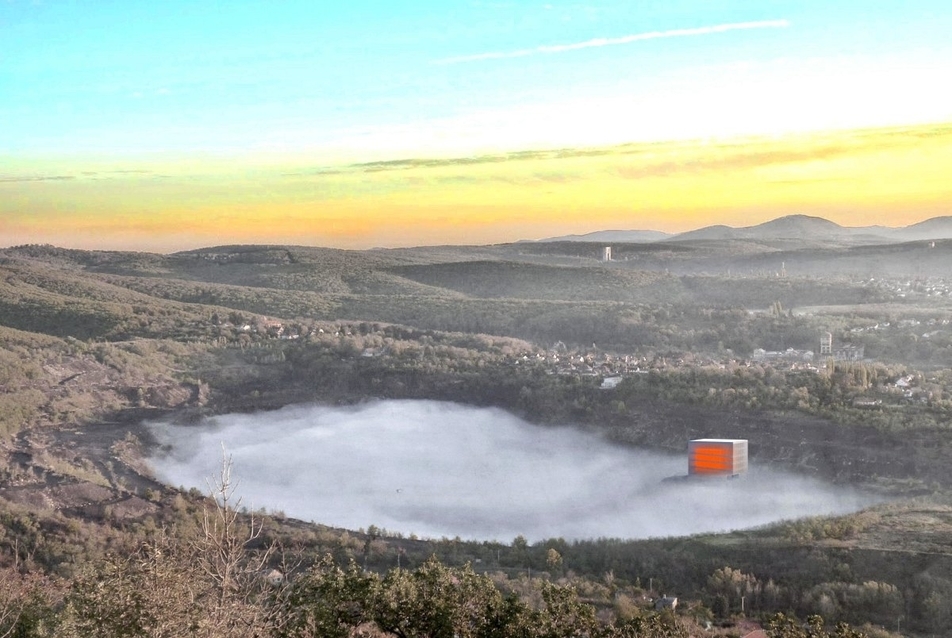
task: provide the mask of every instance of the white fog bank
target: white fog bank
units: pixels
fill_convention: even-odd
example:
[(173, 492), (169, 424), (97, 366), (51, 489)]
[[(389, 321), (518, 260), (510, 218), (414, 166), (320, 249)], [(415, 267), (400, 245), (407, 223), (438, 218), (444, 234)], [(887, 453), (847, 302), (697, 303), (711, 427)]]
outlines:
[(572, 429), (534, 426), (504, 411), (429, 401), (381, 401), (349, 408), (293, 406), (269, 413), (218, 416), (198, 425), (150, 424), (162, 450), (151, 460), (157, 476), (168, 484), (208, 490), (209, 481), (221, 471), (222, 445), (233, 458), (233, 472), (244, 507), (281, 511), (292, 517), (354, 530), (372, 525), (409, 535), (507, 541), (521, 534), (534, 542), (549, 537), (580, 539), (604, 537), (635, 538), (682, 535), (746, 528), (786, 519), (856, 511), (874, 502), (873, 498), (853, 490), (751, 464), (750, 474), (744, 479), (661, 483), (664, 478), (687, 473), (686, 453), (673, 456), (616, 446), (597, 436)]

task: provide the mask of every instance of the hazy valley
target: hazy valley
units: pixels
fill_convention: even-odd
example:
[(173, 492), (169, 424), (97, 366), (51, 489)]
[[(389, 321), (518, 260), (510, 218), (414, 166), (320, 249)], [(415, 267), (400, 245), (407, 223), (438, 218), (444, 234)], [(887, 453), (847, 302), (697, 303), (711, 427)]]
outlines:
[[(712, 229), (630, 243), (574, 240), (356, 251), (290, 246), (225, 246), (172, 254), (82, 251), (31, 245), (0, 250), (0, 391), (2, 546), (17, 569), (74, 582), (116, 548), (134, 546), (157, 529), (183, 529), (202, 516), (205, 467), (186, 475), (152, 468), (146, 460), (164, 449), (178, 454), (218, 445), (204, 424), (248, 419), (233, 448), (242, 489), (299, 492), (296, 481), (325, 482), (327, 517), (278, 512), (282, 505), (246, 499), (265, 524), (265, 536), (295, 555), (302, 571), (328, 553), (382, 575), (397, 564), (419, 569), (432, 554), (454, 569), (468, 562), (504, 590), (532, 599), (546, 581), (574, 588), (608, 623), (645, 615), (649, 598), (675, 592), (691, 607), (682, 620), (711, 619), (736, 632), (740, 618), (765, 619), (770, 613), (822, 614), (827, 620), (905, 628), (926, 635), (952, 629), (952, 477), (946, 469), (952, 434), (952, 245), (946, 217), (903, 229), (848, 229), (799, 215), (748, 229)], [(653, 487), (681, 467), (688, 439), (705, 437), (748, 438), (752, 468), (743, 500), (775, 511), (767, 519), (732, 514), (731, 498), (721, 501)], [(374, 406), (441, 405), (417, 400), (451, 402), (416, 438), (350, 425), (340, 414), (363, 414)], [(565, 436), (559, 450), (590, 447), (590, 474), (576, 455), (542, 454), (557, 465), (578, 464), (587, 493), (547, 491), (543, 470), (505, 450), (547, 443)], [(471, 408), (496, 411), (506, 444), (477, 438), (441, 439), (439, 428), (457, 426)], [(304, 404), (336, 423), (336, 448), (328, 442), (328, 456), (292, 454), (329, 436), (281, 420)], [(479, 466), (487, 478), (512, 473), (511, 482), (479, 484), (469, 493), (443, 487), (443, 480), (480, 456), (495, 462)], [(361, 476), (394, 486), (385, 506), (361, 510)], [(664, 526), (664, 518), (698, 518), (705, 502), (726, 514), (724, 524)], [(441, 445), (453, 454), (424, 475), (397, 472), (417, 459), (432, 459)], [(821, 496), (804, 498), (810, 485), (847, 494), (848, 506), (827, 508)], [(401, 530), (399, 516), (382, 519), (398, 497), (419, 524)], [(454, 518), (475, 520), (471, 533), (443, 531)], [(393, 427), (425, 421), (414, 413), (390, 416)], [(297, 468), (310, 458), (329, 465), (312, 476)], [(554, 507), (533, 509), (540, 492)], [(331, 508), (364, 514), (333, 518)], [(876, 503), (858, 513), (820, 517)], [(260, 450), (259, 465), (247, 459), (248, 450)], [(776, 494), (798, 501), (789, 511)], [(268, 447), (278, 432), (289, 441)], [(794, 482), (773, 484), (773, 472)], [(819, 352), (828, 333), (831, 352)]]

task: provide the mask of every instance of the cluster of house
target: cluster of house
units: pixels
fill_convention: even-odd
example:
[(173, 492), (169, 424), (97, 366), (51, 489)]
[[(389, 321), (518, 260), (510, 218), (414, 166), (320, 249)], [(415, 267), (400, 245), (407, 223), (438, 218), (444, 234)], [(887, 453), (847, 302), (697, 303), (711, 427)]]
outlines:
[(952, 282), (943, 278), (929, 277), (922, 279), (909, 279), (896, 281), (892, 280), (880, 280), (872, 279), (868, 281), (868, 285), (877, 285), (900, 298), (915, 297), (952, 297)]
[[(598, 351), (594, 343), (591, 351), (570, 350), (563, 342), (557, 342), (550, 350), (519, 353), (510, 360), (515, 365), (531, 365), (542, 366), (548, 374), (600, 378), (602, 389), (613, 389), (627, 376), (648, 373), (652, 370), (686, 367), (712, 367), (724, 368), (761, 363), (768, 363), (778, 369), (818, 371), (828, 361), (860, 361), (864, 359), (864, 346), (850, 343), (834, 344), (831, 332), (820, 335), (818, 351), (788, 348), (782, 351), (770, 351), (760, 348), (753, 351), (750, 360), (696, 353), (686, 353), (670, 360), (663, 356), (642, 356), (627, 354), (615, 354)], [(257, 334), (270, 338), (294, 340), (304, 337), (326, 335), (346, 337), (359, 333), (357, 327), (346, 324), (311, 327), (284, 323), (275, 319), (266, 319), (251, 323), (233, 324), (226, 321), (216, 324), (221, 328), (232, 329), (238, 332)], [(924, 394), (913, 375), (899, 378), (890, 389), (908, 399), (921, 399)], [(921, 322), (916, 319), (905, 319), (893, 324), (883, 322), (865, 330), (888, 329), (892, 325), (907, 328), (924, 324), (930, 326), (948, 326), (951, 322), (947, 319), (931, 319)], [(362, 349), (360, 357), (380, 357), (389, 354), (387, 346)], [(856, 407), (875, 407), (881, 405), (880, 399), (862, 397), (853, 402)], [(928, 339), (929, 332), (922, 335)]]
[(274, 319), (268, 319), (252, 323), (247, 323), (233, 324), (227, 321), (217, 324), (220, 329), (232, 329), (238, 332), (250, 334), (260, 334), (275, 338), (292, 339), (297, 339), (308, 334), (303, 335), (297, 330), (286, 328), (282, 322)]
[(651, 359), (645, 356), (625, 355), (615, 355), (608, 353), (589, 353), (567, 352), (559, 348), (546, 352), (539, 352), (522, 354), (513, 361), (517, 365), (535, 364), (544, 366), (549, 374), (587, 377), (620, 378), (625, 375), (638, 374), (647, 374), (651, 368), (667, 367), (667, 363), (663, 358)]
[(580, 377), (602, 378), (601, 389), (613, 389), (626, 377), (633, 375), (645, 375), (655, 370), (690, 367), (711, 367), (723, 369), (750, 364), (742, 359), (696, 353), (686, 353), (677, 357), (624, 355), (620, 354), (584, 352), (569, 352), (564, 350), (564, 346), (558, 343), (555, 348), (546, 352), (522, 353), (512, 360), (513, 365), (531, 365), (544, 367), (547, 374)]
[(913, 318), (908, 318), (893, 322), (882, 322), (866, 327), (857, 327), (850, 330), (851, 333), (860, 333), (867, 332), (884, 331), (892, 329), (909, 330), (925, 326), (932, 329), (921, 333), (921, 338), (931, 338), (943, 332), (947, 331), (952, 321), (947, 318), (932, 318), (925, 320), (921, 320)]
[[(917, 402), (925, 403), (929, 401), (931, 392), (927, 389), (920, 386), (921, 379), (912, 374), (901, 377), (892, 383), (880, 388), (878, 392), (896, 396), (900, 396), (910, 402)], [(881, 398), (865, 396), (854, 399), (853, 406), (863, 408), (876, 408), (883, 405), (883, 401)]]
[(646, 374), (652, 369), (688, 366), (712, 366), (724, 368), (730, 365), (743, 365), (750, 362), (766, 363), (786, 369), (798, 369), (816, 371), (828, 360), (841, 361), (862, 361), (865, 355), (865, 346), (850, 343), (833, 345), (832, 334), (826, 333), (821, 336), (819, 352), (789, 348), (783, 351), (770, 351), (760, 348), (753, 351), (750, 361), (719, 357), (695, 353), (669, 362), (665, 357), (649, 357), (632, 355), (613, 355), (609, 353), (570, 352), (561, 341), (547, 352), (524, 353), (515, 359), (514, 364), (536, 364), (544, 366), (550, 374), (566, 375), (584, 377), (600, 377), (604, 379), (602, 387), (608, 389), (615, 387), (625, 375)]
[(756, 362), (787, 363), (791, 369), (800, 368), (817, 370), (816, 366), (798, 364), (817, 362), (821, 363), (831, 359), (835, 361), (862, 361), (865, 356), (865, 345), (848, 343), (834, 345), (832, 334), (828, 332), (820, 336), (818, 353), (812, 350), (800, 350), (789, 348), (783, 351), (770, 351), (760, 348), (754, 350), (751, 359)]
[(338, 336), (350, 336), (354, 335), (354, 329), (348, 325), (339, 325), (311, 328), (301, 325), (287, 325), (278, 319), (265, 319), (250, 323), (233, 324), (228, 321), (215, 324), (221, 329), (233, 330), (242, 333), (262, 335), (266, 337), (287, 340), (295, 340), (307, 337), (328, 334)]

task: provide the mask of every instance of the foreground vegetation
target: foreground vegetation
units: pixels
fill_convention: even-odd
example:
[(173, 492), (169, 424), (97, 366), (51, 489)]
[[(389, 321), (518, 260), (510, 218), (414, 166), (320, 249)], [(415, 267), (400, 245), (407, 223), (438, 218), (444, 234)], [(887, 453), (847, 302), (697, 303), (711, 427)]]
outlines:
[[(745, 616), (730, 607), (745, 596), (748, 612), (771, 607), (768, 601), (782, 590), (771, 581), (762, 586), (753, 576), (727, 567), (715, 570), (707, 580), (705, 601), (688, 602), (676, 613), (676, 604), (660, 611), (655, 592), (607, 573), (598, 581), (566, 572), (563, 556), (551, 544), (545, 552), (545, 571), (514, 576), (501, 569), (476, 572), (470, 562), (453, 568), (433, 555), (420, 559), (420, 548), (440, 549), (417, 542), (417, 552), (400, 547), (400, 556), (415, 566), (373, 570), (366, 565), (373, 554), (389, 549), (379, 538), (380, 530), (367, 530), (362, 543), (350, 544), (346, 532), (331, 536), (343, 558), (334, 558), (334, 552), (309, 554), (304, 544), (265, 516), (240, 513), (227, 459), (208, 499), (185, 501), (177, 494), (179, 515), (173, 528), (147, 527), (115, 537), (115, 545), (94, 559), (86, 560), (64, 572), (62, 561), (49, 564), (55, 569), (45, 574), (32, 569), (38, 547), (20, 548), (20, 536), (35, 544), (39, 539), (22, 530), (23, 517), (9, 528), (16, 533), (14, 563), (0, 570), (0, 636), (252, 636), (299, 637), (326, 636), (456, 636), (685, 638), (701, 630), (734, 636)], [(817, 614), (805, 625), (784, 614), (758, 612), (772, 637), (855, 638), (871, 635), (840, 622), (828, 631)], [(857, 604), (895, 614), (896, 590), (888, 585), (868, 581), (849, 594)], [(506, 554), (520, 553), (526, 562), (533, 551), (518, 538)], [(716, 618), (723, 630), (712, 628)], [(365, 567), (357, 566), (361, 553)], [(363, 546), (356, 555), (348, 550)]]

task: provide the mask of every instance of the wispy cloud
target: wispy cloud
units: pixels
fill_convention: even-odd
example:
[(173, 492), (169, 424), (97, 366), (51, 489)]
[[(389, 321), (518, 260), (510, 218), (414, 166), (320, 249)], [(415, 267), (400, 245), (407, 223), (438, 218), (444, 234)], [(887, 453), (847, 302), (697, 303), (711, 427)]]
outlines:
[(24, 175), (20, 176), (0, 176), (0, 182), (33, 182), (56, 181), (71, 180), (75, 179), (75, 175)]
[(453, 64), (486, 60), (516, 58), (544, 54), (559, 53), (583, 49), (627, 44), (635, 42), (658, 39), (707, 35), (731, 31), (788, 27), (791, 23), (785, 19), (757, 21), (723, 24), (692, 28), (645, 32), (614, 38), (599, 38), (568, 44), (544, 45), (532, 48), (507, 51), (497, 51), (445, 58), (433, 61), (437, 64)]

